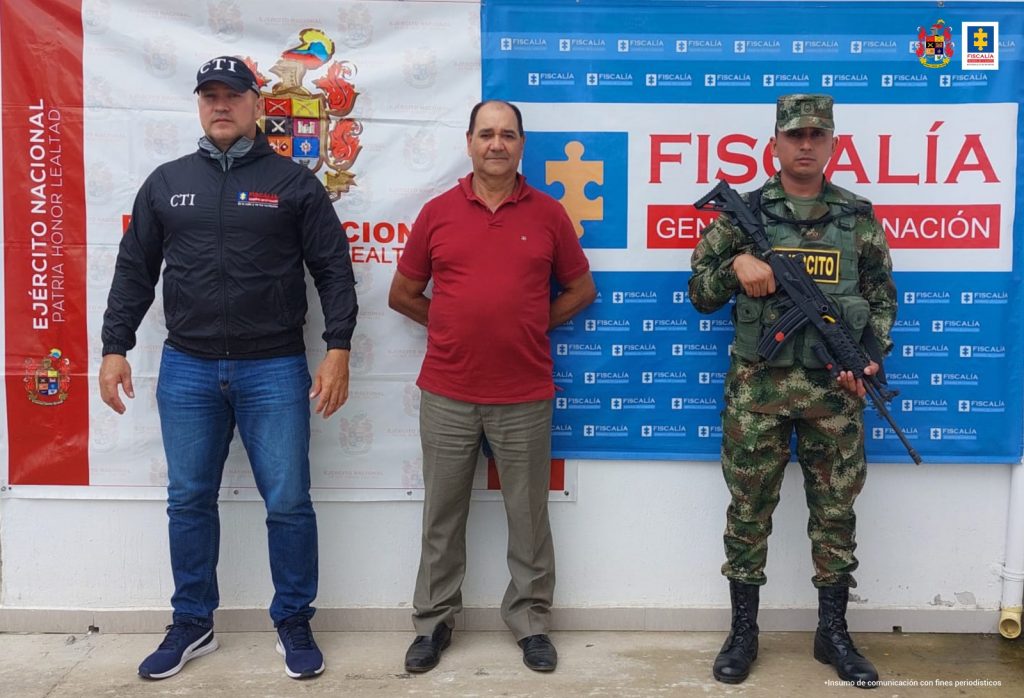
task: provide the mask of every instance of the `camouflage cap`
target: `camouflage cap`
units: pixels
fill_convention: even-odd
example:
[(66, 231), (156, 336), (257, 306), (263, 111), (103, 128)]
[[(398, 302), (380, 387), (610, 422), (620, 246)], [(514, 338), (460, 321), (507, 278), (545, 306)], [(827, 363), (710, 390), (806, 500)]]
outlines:
[(817, 94), (790, 94), (780, 96), (777, 101), (777, 115), (776, 128), (779, 132), (809, 127), (834, 130), (833, 107), (833, 98), (827, 95)]

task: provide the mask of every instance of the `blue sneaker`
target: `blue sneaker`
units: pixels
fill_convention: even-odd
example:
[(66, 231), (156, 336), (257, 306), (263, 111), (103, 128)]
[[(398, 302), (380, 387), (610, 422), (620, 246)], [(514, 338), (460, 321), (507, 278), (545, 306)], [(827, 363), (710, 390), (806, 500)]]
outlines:
[(208, 654), (216, 650), (219, 646), (212, 629), (185, 622), (178, 622), (166, 627), (167, 633), (164, 639), (155, 652), (151, 654), (140, 664), (138, 672), (141, 677), (149, 679), (163, 679), (177, 674), (189, 660)]
[(315, 641), (307, 617), (293, 616), (280, 623), (277, 628), (278, 638), (276, 646), (277, 652), (285, 657), (285, 671), (289, 677), (297, 679), (314, 677), (323, 672), (325, 668), (323, 656)]

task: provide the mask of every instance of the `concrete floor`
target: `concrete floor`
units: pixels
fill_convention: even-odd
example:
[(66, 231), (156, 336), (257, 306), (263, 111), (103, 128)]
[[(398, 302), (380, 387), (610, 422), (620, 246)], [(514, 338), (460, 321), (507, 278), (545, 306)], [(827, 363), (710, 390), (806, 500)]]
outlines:
[(561, 658), (557, 672), (545, 675), (532, 672), (521, 663), (521, 652), (507, 632), (457, 632), (438, 669), (416, 677), (402, 672), (402, 658), (412, 634), (375, 632), (319, 632), (316, 637), (326, 657), (327, 671), (317, 679), (298, 682), (285, 676), (272, 632), (218, 633), (220, 650), (190, 662), (179, 675), (160, 681), (144, 681), (135, 674), (138, 662), (158, 644), (161, 636), (138, 634), (59, 635), (55, 634), (0, 634), (0, 694), (5, 698), (180, 696), (243, 697), (302, 696), (463, 696), (552, 697), (595, 696), (621, 698), (645, 698), (649, 696), (687, 696), (814, 697), (868, 695), (883, 698), (910, 696), (1020, 696), (1024, 690), (1024, 641), (1008, 641), (993, 635), (863, 634), (855, 636), (863, 653), (874, 661), (884, 679), (894, 683), (869, 693), (827, 683), (837, 678), (830, 667), (818, 663), (811, 657), (811, 633), (762, 633), (760, 654), (750, 678), (740, 686), (721, 685), (712, 679), (709, 667), (724, 638), (720, 633), (676, 632), (561, 632), (553, 634)]

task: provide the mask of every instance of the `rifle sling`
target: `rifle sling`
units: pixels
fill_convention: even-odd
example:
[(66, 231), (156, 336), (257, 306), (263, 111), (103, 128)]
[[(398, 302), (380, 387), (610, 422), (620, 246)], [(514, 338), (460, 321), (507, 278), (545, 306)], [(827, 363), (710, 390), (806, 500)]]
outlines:
[(836, 218), (855, 214), (861, 211), (859, 206), (855, 204), (842, 203), (838, 204), (842, 210), (839, 214), (830, 211), (814, 219), (793, 219), (778, 215), (761, 206), (763, 186), (751, 193), (747, 204), (755, 216), (763, 215), (773, 222), (789, 224), (798, 227), (808, 227), (820, 225), (826, 225)]
[[(838, 216), (830, 212), (816, 219), (808, 220), (789, 219), (775, 214), (765, 208), (761, 205), (762, 201), (763, 186), (751, 193), (747, 203), (753, 215), (760, 220), (762, 214), (774, 222), (779, 223), (784, 223), (796, 226), (810, 226), (829, 223)], [(864, 330), (861, 339), (861, 343), (869, 357), (878, 365), (879, 369), (876, 378), (883, 385), (887, 385), (887, 381), (884, 368), (884, 359), (879, 341), (869, 321)], [(851, 215), (858, 212), (858, 207), (846, 204), (840, 204), (843, 210), (841, 216)]]

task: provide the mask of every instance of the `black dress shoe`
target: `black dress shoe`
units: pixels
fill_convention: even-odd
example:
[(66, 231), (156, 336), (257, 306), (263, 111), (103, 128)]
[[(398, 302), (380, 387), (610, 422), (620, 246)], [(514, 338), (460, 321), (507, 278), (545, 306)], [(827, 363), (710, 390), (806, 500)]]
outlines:
[(421, 673), (429, 671), (438, 665), (442, 651), (450, 645), (452, 629), (444, 622), (437, 624), (431, 636), (417, 636), (409, 647), (405, 657), (405, 668), (408, 673)]
[(527, 636), (517, 642), (523, 650), (523, 660), (525, 665), (534, 671), (547, 672), (554, 671), (557, 664), (557, 651), (548, 636), (543, 634)]

